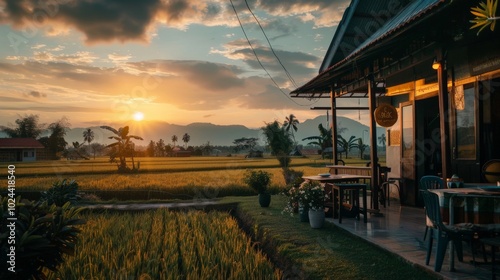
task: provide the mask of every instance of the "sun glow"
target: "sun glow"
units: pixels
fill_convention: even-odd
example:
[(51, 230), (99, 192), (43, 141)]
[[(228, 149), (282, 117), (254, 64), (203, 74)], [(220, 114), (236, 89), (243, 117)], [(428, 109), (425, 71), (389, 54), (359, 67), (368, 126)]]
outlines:
[(144, 118), (144, 114), (141, 112), (135, 112), (133, 115), (133, 119), (136, 121), (142, 121)]

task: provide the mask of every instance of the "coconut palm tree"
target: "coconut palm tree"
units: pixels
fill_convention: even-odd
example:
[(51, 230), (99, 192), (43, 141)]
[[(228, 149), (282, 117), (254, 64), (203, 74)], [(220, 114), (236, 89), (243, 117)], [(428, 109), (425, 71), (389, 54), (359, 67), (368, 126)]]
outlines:
[(116, 140), (116, 142), (109, 145), (106, 147), (115, 148), (115, 152), (110, 154), (110, 158), (112, 162), (116, 162), (116, 157), (120, 158), (119, 159), (118, 171), (122, 172), (126, 172), (130, 170), (127, 166), (126, 160), (126, 156), (129, 155), (131, 156), (133, 166), (132, 170), (136, 170), (134, 162), (133, 151), (134, 153), (134, 144), (131, 139), (143, 140), (143, 138), (138, 136), (133, 135), (129, 135), (129, 127), (127, 126), (120, 128), (117, 130), (111, 127), (107, 126), (101, 126), (101, 128), (108, 130), (114, 133), (117, 136), (111, 136), (107, 138)]
[(173, 148), (175, 148), (176, 144), (177, 140), (178, 142), (178, 137), (175, 135), (173, 135), (171, 139), (173, 143)]
[(94, 132), (89, 128), (85, 130), (84, 129), (83, 134), (84, 142), (87, 142), (89, 147), (90, 145), (90, 144), (94, 139)]
[(185, 145), (187, 149), (187, 144), (190, 140), (190, 135), (187, 133), (185, 133), (182, 138), (182, 139), (185, 144)]
[(386, 141), (386, 136), (387, 135), (383, 134), (382, 135), (378, 137), (379, 142), (381, 145), (381, 146), (385, 147)]
[(292, 132), (295, 131), (295, 133), (298, 129), (297, 126), (299, 123), (294, 114), (291, 114), (285, 118), (285, 123), (284, 121), (283, 126), (288, 133), (292, 127), (292, 131), (291, 133), (295, 143), (294, 133)]

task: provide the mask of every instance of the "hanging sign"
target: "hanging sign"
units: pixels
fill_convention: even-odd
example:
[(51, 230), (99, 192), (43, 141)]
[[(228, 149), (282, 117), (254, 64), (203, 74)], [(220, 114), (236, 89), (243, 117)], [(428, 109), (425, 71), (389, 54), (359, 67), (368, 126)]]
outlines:
[(389, 104), (384, 103), (382, 104), (381, 104), (375, 109), (374, 114), (375, 119), (376, 123), (383, 127), (390, 127), (394, 125), (397, 121), (398, 117), (398, 115), (397, 111), (395, 107)]

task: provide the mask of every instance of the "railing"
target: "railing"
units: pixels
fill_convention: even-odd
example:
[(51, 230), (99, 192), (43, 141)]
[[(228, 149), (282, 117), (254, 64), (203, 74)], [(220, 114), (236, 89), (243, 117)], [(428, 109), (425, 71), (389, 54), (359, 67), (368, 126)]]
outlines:
[(357, 166), (334, 165), (333, 165), (328, 165), (330, 175), (331, 174), (347, 174), (356, 175), (371, 176), (371, 167)]

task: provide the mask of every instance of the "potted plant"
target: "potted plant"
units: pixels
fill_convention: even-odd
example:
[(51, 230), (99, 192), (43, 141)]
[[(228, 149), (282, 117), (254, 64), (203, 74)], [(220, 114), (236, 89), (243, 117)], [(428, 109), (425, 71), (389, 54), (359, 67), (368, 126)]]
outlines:
[(326, 197), (325, 195), (323, 186), (319, 182), (315, 181), (306, 181), (301, 184), (299, 190), (300, 196), (299, 201), (302, 205), (308, 208), (308, 216), (310, 224), (312, 228), (322, 228), (325, 218), (324, 206), (324, 202)]
[(261, 207), (269, 207), (271, 200), (271, 196), (268, 191), (268, 187), (270, 183), (271, 178), (271, 174), (265, 171), (261, 170), (247, 170), (245, 174), (244, 181), (248, 186), (258, 193), (259, 197), (259, 203)]

